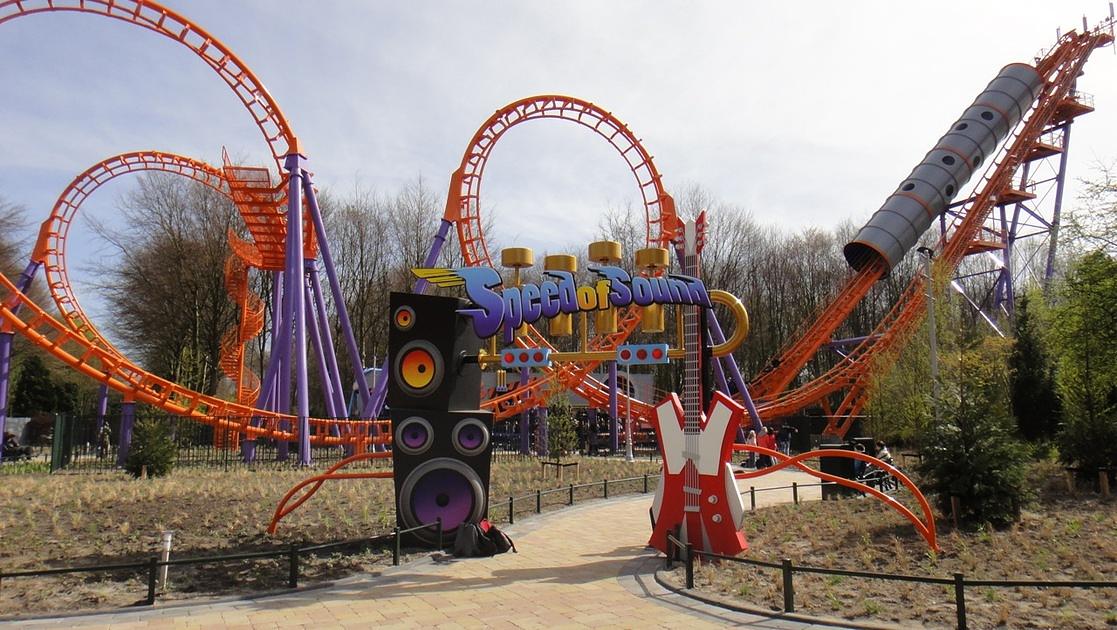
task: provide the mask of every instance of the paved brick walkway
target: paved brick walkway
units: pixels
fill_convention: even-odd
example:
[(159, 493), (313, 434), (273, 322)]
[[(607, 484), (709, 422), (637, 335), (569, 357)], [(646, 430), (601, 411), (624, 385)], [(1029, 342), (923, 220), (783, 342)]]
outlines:
[[(640, 627), (694, 628), (740, 626), (763, 628), (818, 628), (822, 626), (726, 611), (665, 591), (653, 581), (654, 553), (644, 547), (650, 532), (647, 513), (651, 496), (643, 496), (598, 501), (528, 519), (508, 529), (521, 552), (482, 559), (454, 559), (432, 556), (376, 575), (350, 578), (331, 586), (266, 597), (202, 604), (170, 605), (147, 610), (17, 622), (20, 627), (207, 628), (476, 628), (561, 628)], [(741, 486), (769, 487), (814, 481), (799, 473), (781, 471)], [(758, 493), (758, 506), (791, 500), (790, 490)], [(818, 498), (818, 487), (801, 490), (802, 499)]]

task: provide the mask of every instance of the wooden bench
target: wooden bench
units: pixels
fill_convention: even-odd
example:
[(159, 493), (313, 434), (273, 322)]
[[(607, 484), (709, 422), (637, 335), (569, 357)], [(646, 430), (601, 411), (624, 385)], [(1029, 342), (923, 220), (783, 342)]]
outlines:
[(545, 473), (547, 466), (554, 466), (557, 472), (557, 477), (559, 481), (562, 481), (564, 477), (564, 472), (566, 468), (573, 466), (576, 480), (578, 477), (578, 470), (579, 462), (569, 462), (551, 461), (541, 460), (541, 472), (544, 478), (547, 477)]

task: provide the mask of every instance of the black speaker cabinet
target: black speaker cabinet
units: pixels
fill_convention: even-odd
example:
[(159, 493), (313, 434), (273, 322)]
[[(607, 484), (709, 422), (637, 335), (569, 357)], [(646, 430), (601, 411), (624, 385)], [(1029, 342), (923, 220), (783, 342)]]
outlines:
[(389, 356), (390, 375), (387, 402), (389, 406), (411, 409), (477, 409), (480, 405), (481, 367), (474, 361), (465, 361), (466, 357), (475, 357), (479, 352), (481, 341), (474, 332), (470, 318), (458, 314), (457, 310), (466, 306), (467, 302), (457, 298), (393, 292), (390, 297)]
[[(442, 520), (445, 541), (452, 542), (454, 533), (461, 524), (471, 522), (476, 523), (487, 515), (491, 457), (493, 420), (491, 412), (477, 410), (455, 411), (396, 408), (391, 409), (393, 432), (393, 466), (397, 505), (397, 523), (402, 530)], [(435, 526), (412, 533), (421, 542), (432, 545), (437, 544), (437, 531)]]

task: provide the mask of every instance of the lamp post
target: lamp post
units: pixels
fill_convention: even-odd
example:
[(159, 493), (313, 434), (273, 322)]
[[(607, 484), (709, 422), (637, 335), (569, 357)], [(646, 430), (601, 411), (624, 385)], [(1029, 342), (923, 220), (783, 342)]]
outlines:
[(919, 247), (916, 251), (924, 256), (925, 291), (927, 300), (930, 353), (930, 373), (932, 384), (932, 397), (933, 415), (936, 425), (941, 420), (939, 407), (940, 389), (938, 374), (937, 333), (932, 274), (932, 268), (934, 252), (930, 247)]
[(631, 363), (626, 366), (626, 392), (627, 396), (626, 417), (626, 462), (634, 462), (632, 427), (632, 397), (635, 393), (631, 378)]

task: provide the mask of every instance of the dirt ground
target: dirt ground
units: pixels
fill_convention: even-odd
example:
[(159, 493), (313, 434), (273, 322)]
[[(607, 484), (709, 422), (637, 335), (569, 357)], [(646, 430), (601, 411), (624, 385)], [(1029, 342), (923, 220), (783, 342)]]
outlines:
[[(1082, 580), (1117, 581), (1117, 501), (1088, 492), (1068, 494), (1056, 484), (1026, 510), (1020, 522), (1006, 530), (955, 531), (941, 518), (938, 523), (941, 553), (932, 552), (908, 521), (876, 500), (859, 498), (766, 508), (746, 517), (746, 529), (751, 548), (747, 557), (773, 562), (789, 557), (795, 565), (947, 578), (960, 571), (969, 579), (1008, 580)], [(794, 581), (796, 612), (910, 627), (917, 626), (953, 628), (955, 624), (954, 587), (835, 576), (795, 573)], [(1117, 626), (1117, 589), (967, 587), (966, 592), (967, 619), (971, 628), (1112, 628)], [(701, 591), (754, 607), (781, 610), (783, 601), (781, 571), (745, 564), (706, 564), (696, 570), (696, 587)], [(680, 568), (671, 577), (678, 585), (683, 582)], [(915, 504), (902, 494), (896, 497), (910, 507)]]
[[(5, 475), (0, 486), (0, 570), (11, 571), (146, 561), (158, 551), (161, 531), (174, 530), (174, 558), (184, 558), (334, 542), (389, 533), (395, 525), (393, 482), (389, 480), (329, 481), (305, 506), (282, 521), (274, 538), (264, 532), (280, 498), (294, 485), (312, 473), (302, 470), (217, 472), (183, 469), (161, 479), (134, 480), (122, 473)], [(127, 570), (29, 578), (4, 578), (0, 584), (0, 617), (128, 606), (146, 597), (146, 572)], [(538, 459), (497, 456), (492, 470), (490, 518), (496, 522), (507, 521), (507, 496), (523, 496), (536, 490), (636, 476), (659, 470), (658, 462), (639, 461), (630, 465), (619, 459), (581, 458), (575, 478), (569, 468), (561, 483), (550, 468), (544, 477)], [(286, 588), (287, 564), (283, 558), (170, 568), (170, 588), (160, 596), (160, 601), (203, 596), (223, 596)], [(390, 546), (356, 547), (302, 558), (300, 584), (308, 584), (376, 570), (391, 563)], [(642, 481), (610, 485), (610, 494), (642, 491)], [(566, 504), (567, 491), (543, 497), (543, 510)], [(576, 501), (603, 495), (600, 483), (594, 487), (576, 490)], [(517, 517), (535, 511), (534, 497), (516, 503)]]

